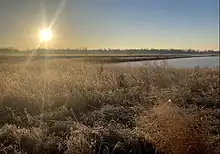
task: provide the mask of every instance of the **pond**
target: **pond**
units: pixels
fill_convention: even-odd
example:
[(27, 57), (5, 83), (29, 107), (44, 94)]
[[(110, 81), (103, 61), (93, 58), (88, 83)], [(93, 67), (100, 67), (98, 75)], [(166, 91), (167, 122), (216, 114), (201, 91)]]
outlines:
[(204, 57), (186, 58), (175, 59), (159, 60), (146, 61), (130, 62), (124, 62), (115, 64), (111, 64), (109, 65), (118, 66), (125, 66), (136, 67), (140, 67), (145, 66), (149, 64), (158, 65), (162, 65), (167, 67), (180, 68), (191, 68), (198, 67), (202, 68), (206, 67), (210, 68), (215, 67), (219, 67), (219, 57), (217, 56), (215, 57)]

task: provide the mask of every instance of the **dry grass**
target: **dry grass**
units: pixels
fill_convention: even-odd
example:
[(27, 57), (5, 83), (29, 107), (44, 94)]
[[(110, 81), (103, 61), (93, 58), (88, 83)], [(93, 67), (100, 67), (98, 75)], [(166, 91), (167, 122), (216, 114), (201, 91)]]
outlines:
[(206, 126), (205, 122), (198, 117), (194, 115), (190, 114), (186, 114), (184, 110), (171, 103), (165, 103), (153, 108), (150, 112), (148, 111), (145, 116), (142, 112), (139, 119), (138, 129), (141, 129), (149, 140), (150, 140), (155, 144), (159, 151), (162, 151), (166, 153), (177, 153), (175, 154), (184, 153), (212, 153), (213, 150), (210, 144), (210, 138)]
[[(52, 60), (47, 63), (40, 61), (31, 62), (28, 66), (23, 63), (17, 64), (0, 64), (0, 153), (104, 153), (156, 153), (156, 151), (160, 153), (219, 153), (219, 113), (220, 109), (219, 96), (219, 73), (217, 69), (173, 69), (149, 65), (144, 68), (117, 68), (104, 65), (92, 65), (84, 63), (77, 63), (70, 60)], [(173, 102), (167, 102), (170, 98)]]

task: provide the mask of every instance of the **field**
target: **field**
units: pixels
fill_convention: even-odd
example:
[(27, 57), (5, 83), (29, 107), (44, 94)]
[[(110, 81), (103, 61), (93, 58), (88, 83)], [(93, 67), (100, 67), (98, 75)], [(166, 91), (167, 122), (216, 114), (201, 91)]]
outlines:
[(0, 63), (0, 153), (34, 153), (45, 153), (85, 154), (89, 153), (94, 154), (106, 154), (127, 153), (131, 154), (140, 153), (172, 153), (177, 154), (196, 153), (200, 154), (215, 153), (219, 153), (220, 102), (219, 93), (219, 70), (210, 68), (180, 69), (166, 68), (165, 66), (147, 65), (143, 68), (116, 68), (106, 65), (94, 64), (76, 61), (72, 59), (37, 60), (26, 63), (13, 63), (6, 58), (6, 62)]

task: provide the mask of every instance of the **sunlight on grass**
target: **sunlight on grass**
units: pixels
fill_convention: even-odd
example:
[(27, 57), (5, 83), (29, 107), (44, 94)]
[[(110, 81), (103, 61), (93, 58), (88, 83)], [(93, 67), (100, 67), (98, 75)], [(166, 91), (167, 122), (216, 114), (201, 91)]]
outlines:
[(71, 60), (41, 60), (31, 62), (28, 66), (24, 67), (25, 63), (11, 64), (0, 64), (0, 89), (1, 93), (0, 98), (0, 152), (13, 152), (41, 153), (44, 151), (62, 153), (98, 153), (102, 152), (113, 153), (117, 153), (117, 151), (130, 152), (140, 150), (147, 150), (154, 154), (156, 151), (168, 153), (201, 153), (218, 152), (218, 142), (219, 102), (219, 73), (217, 69), (175, 69), (146, 64), (145, 68), (110, 67), (106, 65), (79, 63)]

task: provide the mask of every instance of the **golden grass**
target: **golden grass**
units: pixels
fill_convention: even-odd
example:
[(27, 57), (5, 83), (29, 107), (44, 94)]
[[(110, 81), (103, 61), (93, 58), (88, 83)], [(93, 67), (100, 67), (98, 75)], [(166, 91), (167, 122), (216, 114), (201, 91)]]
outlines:
[[(156, 150), (162, 153), (219, 153), (219, 134), (218, 130), (219, 122), (219, 73), (217, 69), (176, 69), (161, 67), (154, 65), (148, 65), (144, 68), (112, 67), (105, 65), (93, 64), (76, 62), (72, 60), (53, 60), (46, 62), (42, 60), (32, 62), (27, 65), (25, 63), (11, 64), (0, 64), (0, 153), (101, 153), (155, 153)], [(166, 102), (170, 99), (173, 102)]]
[(185, 110), (178, 107), (175, 104), (166, 102), (168, 103), (163, 103), (157, 106), (152, 108), (151, 111), (145, 111), (148, 113), (143, 114), (143, 112), (140, 116), (138, 127), (140, 129), (145, 133), (146, 137), (150, 140), (155, 144), (159, 151), (162, 151), (166, 153), (182, 154), (189, 153), (212, 153), (213, 149), (209, 143), (211, 138), (208, 134), (205, 122), (198, 117), (194, 115), (190, 114), (186, 114)]

